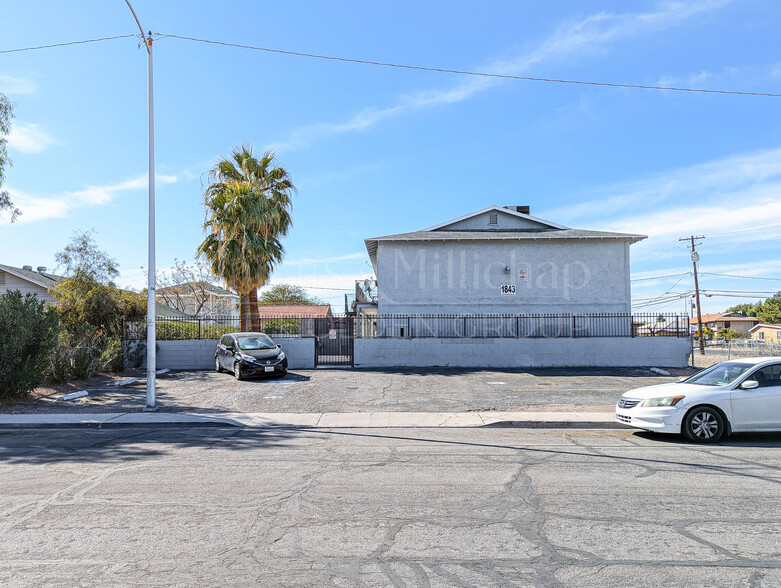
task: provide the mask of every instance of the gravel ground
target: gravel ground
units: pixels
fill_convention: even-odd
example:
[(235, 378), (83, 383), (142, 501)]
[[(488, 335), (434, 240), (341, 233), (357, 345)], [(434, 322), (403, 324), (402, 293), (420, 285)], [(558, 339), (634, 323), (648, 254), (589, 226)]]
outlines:
[[(400, 412), (457, 412), (494, 410), (583, 411), (599, 412), (612, 410), (618, 397), (627, 390), (638, 387), (676, 381), (679, 376), (695, 373), (690, 369), (673, 370), (670, 377), (658, 376), (643, 368), (630, 369), (610, 368), (569, 368), (561, 369), (508, 370), (419, 369), (399, 370), (321, 369), (290, 372), (285, 378), (237, 381), (229, 374), (218, 374), (206, 371), (173, 372), (158, 377), (157, 400), (160, 410), (176, 412), (189, 411), (279, 412), (286, 413), (395, 411)], [(138, 381), (132, 385), (120, 387), (104, 380), (83, 387), (89, 391), (89, 397), (65, 402), (56, 400), (60, 392), (22, 404), (0, 408), (4, 413), (61, 412), (121, 412), (142, 410), (145, 403), (145, 382), (141, 373), (137, 373)]]

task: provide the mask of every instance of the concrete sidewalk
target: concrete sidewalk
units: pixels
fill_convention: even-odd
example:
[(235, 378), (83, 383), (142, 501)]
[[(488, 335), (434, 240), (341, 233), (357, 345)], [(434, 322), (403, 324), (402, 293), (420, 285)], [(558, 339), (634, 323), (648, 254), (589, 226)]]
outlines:
[(614, 413), (562, 412), (524, 412), (477, 411), (473, 412), (364, 412), (342, 413), (240, 413), (236, 412), (184, 413), (156, 412), (31, 414), (0, 414), (0, 428), (15, 427), (43, 427), (88, 426), (94, 427), (140, 425), (179, 425), (230, 426), (255, 428), (272, 427), (343, 428), (408, 428), (505, 426), (535, 428), (625, 428), (614, 421)]

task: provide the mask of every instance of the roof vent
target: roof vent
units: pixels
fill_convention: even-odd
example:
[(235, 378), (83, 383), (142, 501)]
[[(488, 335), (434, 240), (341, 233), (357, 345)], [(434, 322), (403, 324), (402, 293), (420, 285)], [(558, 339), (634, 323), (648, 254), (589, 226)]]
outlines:
[(45, 266), (38, 266), (36, 269), (38, 273), (44, 273), (47, 271), (47, 267)]
[(22, 269), (25, 270), (32, 271), (33, 269), (31, 265), (24, 265)]
[(528, 205), (514, 205), (512, 206), (505, 206), (505, 208), (511, 211), (512, 211), (524, 214), (530, 214), (530, 206)]

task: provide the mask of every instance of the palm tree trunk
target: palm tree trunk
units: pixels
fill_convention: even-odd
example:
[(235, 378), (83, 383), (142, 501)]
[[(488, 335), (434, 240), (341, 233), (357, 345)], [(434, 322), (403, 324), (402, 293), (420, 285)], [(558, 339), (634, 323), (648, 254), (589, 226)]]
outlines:
[(248, 297), (249, 301), (249, 314), (251, 325), (251, 330), (257, 332), (261, 330), (260, 325), (259, 309), (258, 302), (257, 289), (253, 288), (249, 293)]
[(244, 332), (253, 331), (250, 325), (251, 319), (250, 293), (240, 293), (240, 330)]

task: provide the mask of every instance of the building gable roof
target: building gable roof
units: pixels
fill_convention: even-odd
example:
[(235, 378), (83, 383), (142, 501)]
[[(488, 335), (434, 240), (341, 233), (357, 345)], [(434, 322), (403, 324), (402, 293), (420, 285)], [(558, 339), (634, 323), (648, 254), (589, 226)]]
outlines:
[[(193, 289), (197, 291), (201, 288), (200, 284), (196, 282), (187, 282), (157, 289), (157, 293), (162, 294), (170, 292), (175, 294), (178, 290), (179, 296), (186, 296), (190, 295), (190, 285), (193, 285)], [(203, 290), (219, 296), (233, 297), (238, 298), (238, 295), (222, 287), (207, 283), (203, 286)]]
[(770, 324), (760, 323), (748, 330), (749, 333), (753, 333), (758, 330), (762, 328), (768, 328), (776, 330), (781, 330), (781, 324)]
[[(568, 241), (595, 240), (613, 240), (633, 243), (645, 239), (645, 235), (574, 229), (497, 205), (493, 205), (460, 217), (441, 223), (420, 231), (370, 238), (364, 240), (372, 265), (377, 272), (377, 252), (380, 242), (443, 241), (524, 241), (530, 240), (545, 241), (563, 240)], [(469, 228), (475, 224), (468, 222), (479, 215), (502, 214), (518, 221), (513, 228), (507, 228), (505, 223), (499, 223), (499, 229), (479, 228)]]
[[(725, 313), (705, 314), (701, 316), (703, 324), (713, 322), (722, 322), (726, 321), (731, 322), (760, 322), (757, 317), (748, 316), (738, 313), (732, 312), (730, 313)], [(694, 325), (698, 324), (697, 318), (693, 317), (689, 323)]]
[(156, 316), (160, 317), (171, 318), (197, 318), (190, 315), (156, 300)]
[(0, 271), (4, 271), (17, 277), (40, 286), (48, 290), (56, 285), (63, 277), (44, 272), (44, 273), (36, 271), (0, 264)]
[(493, 213), (505, 215), (520, 220), (527, 221), (524, 226), (533, 226), (540, 229), (567, 229), (568, 227), (526, 214), (522, 213), (497, 205), (492, 205), (484, 208), (433, 226), (423, 230), (426, 231), (433, 231), (448, 230), (448, 228), (462, 223), (465, 221), (484, 214)]

